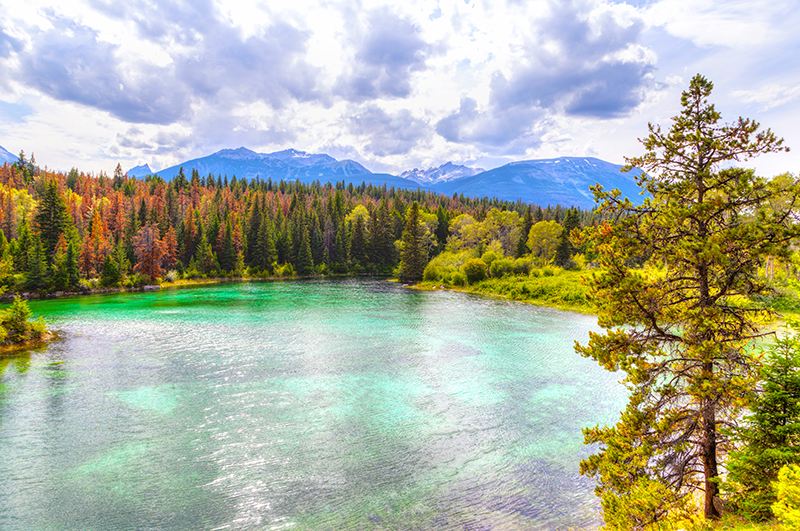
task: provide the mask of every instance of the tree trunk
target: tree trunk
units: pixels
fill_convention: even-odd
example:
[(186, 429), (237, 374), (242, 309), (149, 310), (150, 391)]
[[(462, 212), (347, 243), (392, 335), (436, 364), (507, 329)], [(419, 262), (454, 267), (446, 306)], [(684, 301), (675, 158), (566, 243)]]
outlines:
[[(705, 481), (705, 495), (704, 512), (706, 520), (715, 520), (719, 518), (720, 514), (714, 504), (714, 499), (718, 494), (718, 484), (714, 481), (718, 475), (716, 448), (716, 432), (715, 409), (715, 402), (710, 399), (705, 399), (702, 412), (703, 418), (703, 462)], [(710, 364), (708, 364), (710, 373), (710, 369)]]

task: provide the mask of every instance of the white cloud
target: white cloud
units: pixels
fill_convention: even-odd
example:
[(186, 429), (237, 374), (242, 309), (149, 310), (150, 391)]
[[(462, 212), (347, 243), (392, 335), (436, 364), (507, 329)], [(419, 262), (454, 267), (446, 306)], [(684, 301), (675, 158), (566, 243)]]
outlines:
[(379, 0), (245, 1), (210, 0), (198, 2), (131, 0), (123, 3), (106, 0), (31, 0), (7, 3), (0, 12), (0, 101), (32, 110), (15, 114), (20, 122), (0, 124), (0, 145), (13, 150), (25, 149), (52, 166), (113, 170), (119, 160), (127, 167), (143, 161), (160, 168), (226, 147), (246, 146), (263, 152), (288, 148), (346, 154), (373, 169), (396, 172), (450, 160), (488, 165), (518, 158), (591, 154), (617, 162), (635, 153), (648, 121), (665, 124), (675, 114), (683, 84), (698, 71), (717, 82), (726, 120), (755, 109), (763, 122), (798, 112), (798, 94), (798, 16), (790, 2), (689, 0), (663, 0), (637, 7), (610, 0), (469, 1), (459, 0), (388, 2)]

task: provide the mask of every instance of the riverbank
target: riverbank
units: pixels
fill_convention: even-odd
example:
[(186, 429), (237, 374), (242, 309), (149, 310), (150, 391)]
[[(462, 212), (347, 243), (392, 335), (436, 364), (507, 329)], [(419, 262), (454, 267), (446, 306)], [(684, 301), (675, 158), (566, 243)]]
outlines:
[(510, 276), (488, 279), (461, 286), (446, 284), (441, 281), (424, 281), (412, 286), (416, 289), (427, 290), (445, 289), (500, 298), (586, 314), (597, 314), (597, 307), (590, 301), (587, 279), (592, 273), (588, 271), (563, 271), (547, 276)]
[(48, 330), (43, 335), (38, 338), (16, 343), (6, 343), (0, 344), (0, 357), (8, 356), (17, 354), (18, 351), (32, 349), (43, 346), (47, 344), (58, 337), (54, 332)]

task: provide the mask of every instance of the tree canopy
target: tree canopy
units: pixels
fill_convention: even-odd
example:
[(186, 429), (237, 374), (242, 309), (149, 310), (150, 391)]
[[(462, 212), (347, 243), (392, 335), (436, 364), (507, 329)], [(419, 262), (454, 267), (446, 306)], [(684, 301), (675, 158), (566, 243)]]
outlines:
[[(589, 243), (597, 249), (602, 269), (592, 277), (593, 299), (602, 313), (598, 322), (607, 332), (592, 334), (587, 345), (576, 345), (576, 350), (610, 370), (622, 370), (632, 396), (617, 425), (584, 430), (587, 444), (599, 443), (600, 450), (581, 464), (582, 473), (598, 478), (597, 494), (601, 497), (605, 521), (611, 529), (643, 529), (690, 510), (695, 494), (702, 495), (705, 518), (717, 518), (720, 514), (714, 504), (719, 482), (718, 456), (728, 445), (719, 427), (733, 419), (756, 375), (748, 341), (760, 336), (759, 320), (769, 313), (764, 307), (744, 303), (747, 297), (767, 292), (766, 283), (757, 276), (758, 266), (766, 256), (787, 256), (789, 240), (800, 234), (794, 216), (800, 190), (796, 182), (767, 181), (748, 169), (732, 167), (757, 155), (785, 150), (782, 140), (747, 118), (726, 125), (708, 99), (714, 85), (698, 74), (681, 97), (681, 110), (666, 133), (651, 123), (648, 136), (641, 140), (646, 153), (628, 160), (628, 167), (645, 170), (636, 180), (649, 196), (637, 207), (617, 192), (595, 188), (595, 196), (606, 223), (586, 229), (575, 243)], [(650, 270), (633, 269), (630, 264), (645, 260)], [(772, 208), (779, 197), (781, 208)]]

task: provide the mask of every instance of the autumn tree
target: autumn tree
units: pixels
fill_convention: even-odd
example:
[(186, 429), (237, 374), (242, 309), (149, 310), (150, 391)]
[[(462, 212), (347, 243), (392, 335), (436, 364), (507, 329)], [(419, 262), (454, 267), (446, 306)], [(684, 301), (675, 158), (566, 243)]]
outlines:
[(133, 269), (147, 276), (152, 280), (162, 275), (163, 271), (161, 263), (165, 252), (163, 243), (159, 236), (158, 228), (153, 223), (140, 228), (133, 239), (133, 247), (137, 262)]
[[(703, 499), (703, 513), (708, 520), (720, 516), (713, 499), (718, 495), (719, 455), (729, 444), (719, 427), (735, 418), (741, 399), (753, 385), (755, 373), (748, 342), (761, 334), (757, 323), (770, 311), (757, 305), (742, 305), (742, 298), (766, 292), (767, 286), (757, 277), (757, 269), (764, 256), (788, 256), (788, 241), (799, 234), (793, 215), (799, 192), (796, 182), (784, 187), (756, 176), (753, 171), (730, 166), (760, 154), (784, 150), (783, 142), (769, 130), (759, 132), (759, 124), (744, 118), (730, 124), (720, 123), (720, 115), (707, 99), (714, 85), (698, 74), (681, 97), (682, 110), (667, 133), (651, 123), (648, 136), (642, 140), (646, 154), (627, 160), (629, 166), (645, 170), (635, 178), (648, 195), (640, 207), (598, 186), (594, 194), (606, 223), (585, 230), (576, 243), (591, 242), (598, 251), (602, 270), (591, 278), (593, 298), (600, 312), (599, 323), (607, 332), (590, 334), (589, 343), (575, 349), (610, 370), (623, 370), (631, 398), (617, 425), (586, 429), (586, 444), (599, 444), (599, 452), (581, 463), (581, 473), (596, 478), (608, 529), (643, 530), (690, 511), (696, 494)], [(779, 195), (789, 199), (784, 210), (769, 209), (770, 200)], [(633, 269), (628, 265), (643, 256), (651, 270)]]

